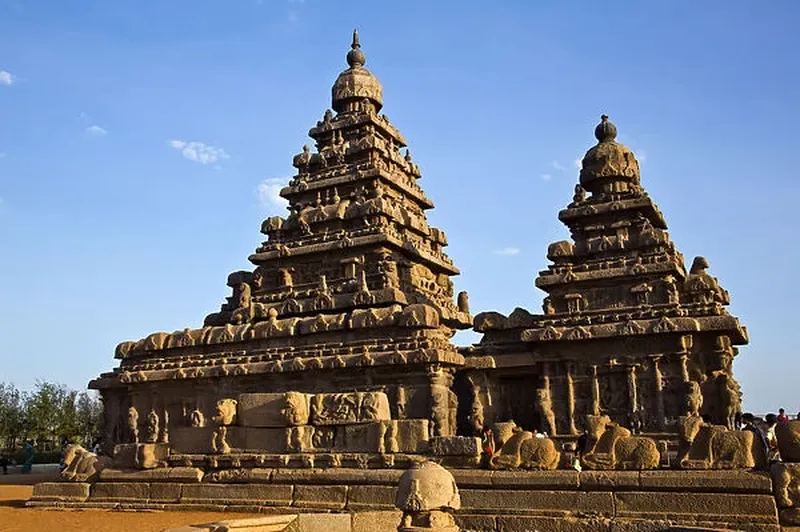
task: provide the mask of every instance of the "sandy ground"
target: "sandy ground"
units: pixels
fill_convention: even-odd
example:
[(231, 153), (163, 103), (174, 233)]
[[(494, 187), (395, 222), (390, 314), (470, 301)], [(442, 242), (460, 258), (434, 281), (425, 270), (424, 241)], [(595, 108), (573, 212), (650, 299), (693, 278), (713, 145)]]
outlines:
[(52, 480), (53, 474), (13, 475), (4, 475), (0, 474), (0, 532), (77, 532), (160, 532), (167, 528), (241, 518), (255, 517), (253, 514), (194, 512), (134, 512), (91, 510), (67, 510), (31, 509), (24, 506), (25, 501), (30, 497), (35, 483)]

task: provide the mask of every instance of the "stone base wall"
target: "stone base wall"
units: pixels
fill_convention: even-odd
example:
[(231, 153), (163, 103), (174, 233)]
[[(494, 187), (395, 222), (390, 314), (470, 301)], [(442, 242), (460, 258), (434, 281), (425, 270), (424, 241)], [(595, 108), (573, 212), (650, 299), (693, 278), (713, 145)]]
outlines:
[[(452, 473), (459, 488), (463, 505), (456, 518), (463, 531), (500, 532), (526, 531), (657, 532), (688, 527), (717, 531), (776, 532), (781, 530), (770, 476), (766, 473), (743, 471), (613, 471), (603, 472), (549, 471), (515, 472), (453, 469)], [(97, 483), (44, 483), (36, 486), (28, 506), (122, 509), (241, 511), (266, 513), (327, 511), (360, 515), (366, 512), (394, 512), (396, 487), (402, 470), (319, 469), (293, 470), (264, 469), (245, 483), (207, 481), (199, 468), (171, 468), (167, 470), (141, 471), (106, 470)], [(385, 530), (395, 530), (400, 514), (396, 513), (397, 520)]]

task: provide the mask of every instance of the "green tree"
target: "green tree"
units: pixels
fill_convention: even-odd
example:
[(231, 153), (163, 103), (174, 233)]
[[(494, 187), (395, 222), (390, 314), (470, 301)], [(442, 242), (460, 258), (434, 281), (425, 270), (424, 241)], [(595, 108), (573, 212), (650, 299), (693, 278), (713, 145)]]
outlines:
[(25, 430), (25, 407), (27, 400), (26, 394), (17, 389), (13, 384), (0, 383), (0, 449), (5, 448), (13, 448), (17, 446), (23, 438)]
[(70, 390), (64, 385), (42, 381), (38, 381), (26, 404), (26, 416), (28, 424), (29, 437), (34, 439), (40, 447), (58, 449), (62, 441), (76, 434), (77, 430), (76, 412), (75, 407), (77, 391)]

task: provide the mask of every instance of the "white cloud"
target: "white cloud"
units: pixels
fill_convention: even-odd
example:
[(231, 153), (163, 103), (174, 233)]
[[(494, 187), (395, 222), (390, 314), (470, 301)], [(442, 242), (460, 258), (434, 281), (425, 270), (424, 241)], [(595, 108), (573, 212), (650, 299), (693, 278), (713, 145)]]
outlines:
[(170, 146), (181, 153), (186, 159), (206, 165), (214, 164), (222, 160), (231, 158), (222, 148), (218, 148), (201, 142), (195, 141), (172, 140), (168, 142)]
[(554, 160), (550, 164), (550, 166), (554, 169), (559, 171), (563, 171), (567, 170), (566, 168), (562, 166), (559, 162)]
[(502, 249), (494, 250), (492, 253), (495, 255), (504, 256), (508, 256), (515, 255), (519, 254), (521, 250), (519, 248), (511, 247), (507, 247)]
[(87, 133), (93, 136), (103, 136), (107, 135), (108, 131), (103, 128), (97, 125), (92, 125), (88, 127), (87, 126), (86, 131)]
[(542, 180), (546, 181), (550, 181), (552, 179), (552, 175), (550, 174), (541, 174), (541, 176)]
[(0, 85), (5, 85), (9, 86), (13, 84), (16, 80), (16, 76), (5, 70), (0, 70)]
[(287, 200), (280, 196), (280, 192), (283, 187), (286, 186), (288, 179), (284, 178), (268, 178), (257, 186), (257, 191), (261, 204), (266, 207), (272, 207), (285, 208), (288, 204)]

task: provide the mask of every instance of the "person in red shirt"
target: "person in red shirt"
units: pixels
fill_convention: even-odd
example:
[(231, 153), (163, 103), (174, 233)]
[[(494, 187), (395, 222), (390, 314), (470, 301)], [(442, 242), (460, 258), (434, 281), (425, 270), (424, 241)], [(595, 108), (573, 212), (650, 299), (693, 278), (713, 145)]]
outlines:
[(777, 417), (777, 421), (780, 422), (788, 422), (789, 420), (788, 416), (785, 414), (785, 410), (782, 408), (779, 409), (779, 414)]

